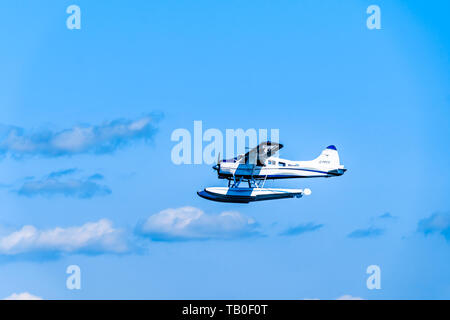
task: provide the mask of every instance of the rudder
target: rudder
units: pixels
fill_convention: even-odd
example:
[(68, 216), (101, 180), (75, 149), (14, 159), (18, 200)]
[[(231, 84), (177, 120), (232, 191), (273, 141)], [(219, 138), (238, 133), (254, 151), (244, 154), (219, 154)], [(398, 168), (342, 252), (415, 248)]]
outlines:
[(330, 167), (335, 168), (340, 166), (340, 162), (339, 155), (337, 149), (334, 145), (330, 145), (324, 150), (322, 152), (319, 157), (317, 157), (314, 161), (318, 163), (320, 165), (326, 167)]

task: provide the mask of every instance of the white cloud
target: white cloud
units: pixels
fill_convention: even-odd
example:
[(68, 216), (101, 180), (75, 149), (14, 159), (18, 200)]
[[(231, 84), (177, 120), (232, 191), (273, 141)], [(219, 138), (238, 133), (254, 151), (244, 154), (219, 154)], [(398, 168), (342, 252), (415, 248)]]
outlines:
[(113, 228), (112, 223), (106, 219), (102, 219), (97, 222), (90, 222), (78, 227), (63, 228), (59, 227), (47, 230), (39, 230), (35, 227), (30, 225), (26, 225), (19, 230), (0, 238), (0, 254), (11, 255), (35, 252), (78, 253), (122, 253), (127, 251), (128, 247), (121, 230)]
[(138, 229), (140, 234), (149, 237), (153, 240), (160, 241), (204, 240), (209, 239), (226, 239), (260, 234), (256, 230), (257, 224), (253, 219), (246, 217), (235, 211), (228, 211), (213, 215), (204, 213), (202, 210), (194, 207), (183, 207), (174, 209), (170, 208), (164, 210), (149, 217)]
[[(360, 297), (356, 297), (349, 295), (343, 295), (339, 297), (334, 300), (364, 300), (364, 299)], [(304, 298), (306, 299), (302, 299), (305, 300), (322, 300), (318, 298)]]
[(357, 297), (349, 295), (344, 295), (339, 297), (335, 300), (364, 300), (363, 298), (359, 297)]
[(154, 136), (157, 130), (156, 125), (160, 117), (154, 114), (145, 116), (135, 120), (125, 119), (118, 119), (97, 125), (77, 125), (67, 129), (55, 131), (45, 129), (35, 130), (28, 130), (18, 127), (6, 125), (0, 125), (0, 155), (10, 155), (15, 158), (37, 155), (52, 157), (85, 153), (110, 153), (121, 147), (128, 145), (134, 141), (150, 141)]
[(31, 294), (27, 292), (22, 292), (24, 293), (14, 293), (3, 299), (6, 300), (43, 300), (42, 298)]

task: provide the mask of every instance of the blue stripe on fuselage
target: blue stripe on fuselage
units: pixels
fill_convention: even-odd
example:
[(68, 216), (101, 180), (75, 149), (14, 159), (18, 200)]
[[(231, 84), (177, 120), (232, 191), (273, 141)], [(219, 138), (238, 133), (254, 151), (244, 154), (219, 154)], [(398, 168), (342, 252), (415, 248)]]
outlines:
[[(304, 178), (312, 177), (310, 176), (303, 176), (283, 174), (273, 175), (263, 175), (257, 174), (251, 175), (247, 174), (244, 174), (240, 175), (236, 175), (238, 176), (245, 177), (249, 177), (265, 179), (270, 179), (291, 178), (301, 178), (306, 177)], [(327, 176), (331, 175), (335, 175), (335, 174), (328, 172), (317, 170), (310, 169), (294, 168), (287, 168), (284, 167), (275, 169), (279, 169), (296, 170), (312, 172), (323, 174)], [(227, 174), (221, 173), (220, 172), (219, 176), (224, 177), (229, 177), (233, 176), (233, 174), (225, 173)]]

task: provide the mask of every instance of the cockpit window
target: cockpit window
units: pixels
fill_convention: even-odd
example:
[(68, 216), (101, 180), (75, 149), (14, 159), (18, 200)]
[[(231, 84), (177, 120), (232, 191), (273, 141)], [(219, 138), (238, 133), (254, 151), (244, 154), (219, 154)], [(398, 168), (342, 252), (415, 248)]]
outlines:
[(279, 166), (283, 166), (282, 167), (286, 166), (286, 163), (282, 162), (279, 162)]

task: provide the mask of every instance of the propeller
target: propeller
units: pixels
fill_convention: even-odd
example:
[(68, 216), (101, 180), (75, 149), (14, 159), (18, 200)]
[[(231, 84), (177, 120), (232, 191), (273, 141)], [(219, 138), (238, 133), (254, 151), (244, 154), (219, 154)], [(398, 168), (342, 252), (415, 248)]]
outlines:
[(212, 167), (213, 169), (218, 171), (219, 173), (220, 169), (220, 165), (221, 163), (220, 156), (220, 151), (218, 154), (217, 164)]

